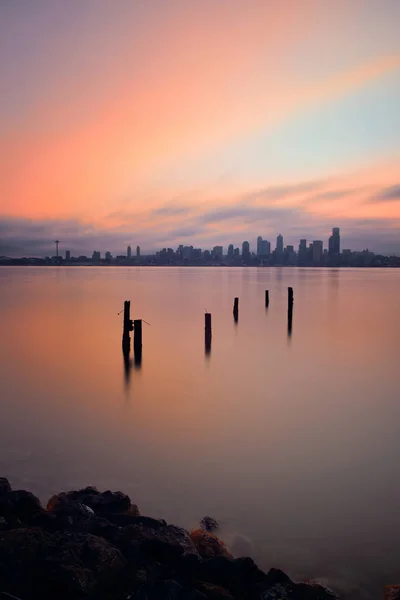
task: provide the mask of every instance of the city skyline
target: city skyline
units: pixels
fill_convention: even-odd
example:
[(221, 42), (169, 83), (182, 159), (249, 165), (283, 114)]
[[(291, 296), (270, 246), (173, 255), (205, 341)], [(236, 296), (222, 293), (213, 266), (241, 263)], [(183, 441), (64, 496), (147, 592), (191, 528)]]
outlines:
[(119, 252), (133, 239), (147, 252), (188, 243), (205, 248), (249, 240), (254, 248), (259, 230), (269, 240), (280, 230), (294, 246), (300, 238), (325, 240), (335, 221), (346, 231), (346, 246), (361, 251), (364, 247), (383, 254), (400, 253), (400, 145), (398, 107), (400, 103), (400, 44), (397, 25), (400, 20), (400, 3), (392, 0), (337, 2), (251, 0), (228, 2), (203, 1), (119, 0), (108, 2), (89, 0), (83, 3), (21, 1), (0, 3), (0, 68), (4, 90), (0, 115), (2, 169), (0, 179), (0, 256), (49, 254), (50, 240), (71, 240), (71, 246), (87, 253), (96, 246)]

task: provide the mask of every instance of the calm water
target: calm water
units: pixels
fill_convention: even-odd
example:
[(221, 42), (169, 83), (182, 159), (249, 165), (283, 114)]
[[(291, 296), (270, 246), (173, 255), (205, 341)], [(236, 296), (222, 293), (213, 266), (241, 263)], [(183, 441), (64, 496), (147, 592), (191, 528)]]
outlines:
[[(250, 554), (265, 568), (278, 565), (294, 577), (317, 577), (344, 591), (362, 589), (363, 598), (380, 599), (386, 583), (400, 583), (400, 471), (400, 360), (400, 270), (351, 270), (203, 268), (5, 268), (0, 268), (1, 349), (0, 474), (9, 477), (13, 486), (31, 489), (44, 501), (54, 492), (89, 485), (126, 491), (145, 513), (191, 528), (207, 513), (223, 523), (223, 536), (237, 554)], [(133, 366), (126, 376), (121, 351), (122, 315), (118, 316), (125, 299), (131, 299), (132, 317), (145, 319), (151, 326), (143, 325), (143, 361), (140, 369)], [(213, 332), (211, 355), (204, 352), (204, 310), (212, 312)], [(293, 286), (295, 299), (292, 337), (287, 338), (287, 286)], [(239, 324), (232, 322), (233, 297), (240, 296)], [(264, 309), (264, 289), (270, 289), (270, 309)]]

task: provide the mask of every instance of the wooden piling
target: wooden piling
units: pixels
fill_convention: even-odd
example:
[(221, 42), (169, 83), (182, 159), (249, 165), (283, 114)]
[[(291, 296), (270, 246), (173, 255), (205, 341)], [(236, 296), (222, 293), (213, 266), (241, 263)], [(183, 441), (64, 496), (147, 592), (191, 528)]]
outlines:
[(138, 319), (133, 321), (134, 341), (134, 350), (135, 356), (140, 356), (142, 351), (142, 319)]
[(211, 313), (206, 312), (205, 315), (205, 349), (207, 354), (210, 352), (211, 348), (212, 330), (211, 317)]
[(290, 337), (292, 333), (292, 329), (293, 311), (293, 289), (292, 287), (288, 287), (288, 336)]
[(130, 350), (130, 332), (133, 328), (133, 324), (130, 318), (130, 301), (124, 301), (124, 314), (123, 329), (123, 333), (122, 342), (123, 352), (129, 354)]
[(236, 297), (234, 299), (233, 313), (235, 322), (239, 321), (238, 320), (239, 306), (239, 299), (240, 298)]
[(269, 306), (269, 290), (265, 290), (265, 307), (268, 308)]

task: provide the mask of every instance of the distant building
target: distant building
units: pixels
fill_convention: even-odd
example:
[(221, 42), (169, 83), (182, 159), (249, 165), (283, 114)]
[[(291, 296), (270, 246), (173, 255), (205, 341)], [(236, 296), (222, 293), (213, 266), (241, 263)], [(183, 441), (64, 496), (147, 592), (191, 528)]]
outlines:
[(221, 246), (215, 246), (212, 251), (212, 256), (214, 260), (222, 260), (223, 256), (223, 247)]
[(101, 259), (101, 255), (100, 251), (94, 251), (92, 257), (92, 261), (100, 261)]
[(233, 258), (234, 252), (234, 248), (233, 244), (230, 244), (228, 247), (228, 255), (227, 253), (228, 258)]
[(284, 246), (283, 241), (283, 237), (280, 233), (277, 237), (276, 248), (276, 252), (278, 256), (282, 256), (283, 254)]
[(191, 259), (191, 255), (193, 248), (193, 246), (184, 246), (182, 249), (182, 256), (183, 260), (189, 260)]
[(240, 251), (238, 247), (237, 246), (234, 250), (234, 257), (239, 257), (240, 255)]
[(131, 259), (132, 255), (132, 252), (130, 244), (127, 248), (127, 258), (130, 259)]
[(110, 261), (112, 260), (112, 256), (111, 252), (107, 251), (105, 254), (105, 259), (106, 261)]
[(141, 250), (139, 245), (137, 245), (136, 250), (136, 256), (139, 257), (141, 256)]
[(71, 256), (71, 254), (69, 250), (66, 250), (65, 253), (65, 260), (70, 260)]
[(298, 265), (302, 265), (306, 264), (307, 258), (307, 240), (305, 239), (300, 239), (300, 241), (298, 253)]
[(260, 257), (265, 257), (270, 255), (270, 243), (268, 240), (264, 240), (260, 235), (257, 239), (257, 256)]
[(317, 266), (319, 266), (323, 264), (323, 242), (318, 240), (313, 242), (313, 264)]
[(242, 244), (242, 256), (245, 257), (249, 257), (250, 255), (250, 245), (248, 241), (244, 241)]
[(339, 255), (340, 253), (340, 229), (336, 227), (332, 229), (332, 234), (329, 239), (329, 254), (332, 255)]

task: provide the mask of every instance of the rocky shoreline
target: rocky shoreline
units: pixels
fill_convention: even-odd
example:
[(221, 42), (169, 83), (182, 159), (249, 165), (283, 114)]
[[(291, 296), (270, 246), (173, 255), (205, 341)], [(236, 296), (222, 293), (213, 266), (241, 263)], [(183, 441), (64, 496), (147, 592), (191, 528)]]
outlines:
[(123, 600), (237, 600), (335, 600), (337, 595), (314, 582), (294, 582), (281, 570), (272, 567), (267, 574), (260, 570), (250, 557), (234, 558), (225, 545), (215, 534), (218, 524), (211, 517), (205, 517), (196, 530), (190, 532), (164, 521), (141, 515), (137, 506), (122, 492), (100, 491), (93, 487), (58, 494), (51, 497), (45, 509), (33, 494), (24, 490), (12, 490), (7, 479), (0, 477), (0, 600), (10, 600), (14, 597), (24, 600), (76, 600), (80, 599)]

